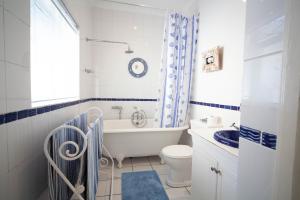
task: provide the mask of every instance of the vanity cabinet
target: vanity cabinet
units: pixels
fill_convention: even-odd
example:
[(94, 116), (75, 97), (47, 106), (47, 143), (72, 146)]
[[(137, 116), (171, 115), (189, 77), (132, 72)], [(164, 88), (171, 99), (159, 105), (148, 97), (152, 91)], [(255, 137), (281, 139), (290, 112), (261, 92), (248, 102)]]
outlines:
[(192, 200), (237, 200), (237, 171), (238, 157), (228, 152), (216, 145), (198, 135), (194, 134), (193, 137), (193, 156), (192, 179)]

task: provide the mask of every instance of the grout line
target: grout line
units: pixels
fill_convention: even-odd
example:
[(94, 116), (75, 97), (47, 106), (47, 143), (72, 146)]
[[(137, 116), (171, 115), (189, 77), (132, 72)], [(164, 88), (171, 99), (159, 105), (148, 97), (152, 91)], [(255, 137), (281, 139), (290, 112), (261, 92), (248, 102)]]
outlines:
[(275, 51), (273, 52), (267, 53), (260, 55), (252, 57), (246, 58), (245, 57), (244, 62), (252, 61), (253, 60), (257, 60), (262, 58), (267, 57), (274, 55), (279, 54), (283, 52), (282, 50), (277, 50), (279, 51)]
[(190, 195), (191, 193), (187, 188), (186, 186), (185, 188)]
[[(26, 28), (30, 28), (30, 22), (29, 23), (29, 24), (25, 21), (23, 19), (19, 18), (20, 17), (15, 14), (15, 13), (4, 6), (3, 5), (4, 10), (10, 14), (20, 22), (24, 24), (26, 26), (28, 27)], [(29, 13), (29, 20), (30, 20), (30, 16), (31, 17)]]
[(30, 71), (30, 66), (23, 65), (21, 64), (6, 60), (6, 63), (13, 65), (17, 67), (19, 67), (23, 69), (26, 69)]
[(154, 170), (154, 169), (150, 161), (149, 157), (147, 157), (147, 159), (152, 170)]

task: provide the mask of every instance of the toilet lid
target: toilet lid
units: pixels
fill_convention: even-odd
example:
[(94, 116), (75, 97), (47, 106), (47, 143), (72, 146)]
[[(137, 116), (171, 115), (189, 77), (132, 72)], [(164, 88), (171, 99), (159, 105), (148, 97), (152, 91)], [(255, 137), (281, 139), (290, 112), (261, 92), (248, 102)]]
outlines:
[(190, 146), (184, 145), (170, 145), (172, 146), (168, 146), (162, 149), (162, 152), (165, 156), (173, 158), (187, 158), (192, 157), (192, 148)]

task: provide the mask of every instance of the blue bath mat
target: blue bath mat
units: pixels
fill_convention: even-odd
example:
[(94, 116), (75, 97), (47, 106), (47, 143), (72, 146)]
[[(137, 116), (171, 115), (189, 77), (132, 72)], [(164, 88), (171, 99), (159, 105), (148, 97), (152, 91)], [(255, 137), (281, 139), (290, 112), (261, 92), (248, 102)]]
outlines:
[(155, 171), (142, 171), (140, 172), (134, 172), (122, 173), (122, 200), (169, 200), (165, 191), (160, 181), (159, 177)]

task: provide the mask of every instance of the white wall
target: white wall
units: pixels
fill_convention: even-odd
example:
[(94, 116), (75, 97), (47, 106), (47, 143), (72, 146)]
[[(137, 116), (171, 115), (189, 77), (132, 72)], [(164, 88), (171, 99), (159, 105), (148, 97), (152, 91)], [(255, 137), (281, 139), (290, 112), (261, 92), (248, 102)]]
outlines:
[[(67, 120), (87, 109), (91, 103), (82, 104), (31, 117), (0, 125), (0, 200), (32, 200), (37, 198), (47, 185), (47, 172), (46, 163), (42, 148), (44, 139), (50, 131)], [(30, 63), (30, 0), (0, 0), (0, 115), (25, 109), (31, 108)]]
[(300, 189), (299, 191), (300, 185), (300, 159), (299, 155), (300, 151), (300, 96), (298, 102), (298, 123), (296, 141), (295, 153), (294, 158), (295, 160), (293, 168), (294, 168), (293, 175), (293, 184), (292, 195), (292, 199), (295, 200), (299, 199), (300, 195)]
[(77, 23), (78, 23), (80, 31), (80, 99), (95, 97), (95, 73), (85, 73), (85, 68), (90, 70), (95, 71), (94, 67), (92, 63), (92, 56), (93, 54), (91, 45), (85, 41), (85, 38), (91, 38), (93, 35), (92, 12), (92, 6), (85, 1), (77, 0), (64, 0), (65, 3)]
[(241, 124), (255, 129), (273, 134), (277, 136), (277, 145), (275, 150), (242, 138), (240, 140), (239, 168), (238, 181), (239, 190), (238, 199), (249, 200), (255, 199), (260, 200), (287, 199), (291, 199), (294, 158), (295, 152), (295, 144), (298, 119), (299, 83), (299, 36), (299, 1), (273, 0), (253, 0), (247, 2), (246, 32), (243, 87), (241, 115)]
[[(245, 19), (245, 3), (240, 0), (231, 0), (227, 1), (219, 0), (198, 0), (198, 8), (200, 15), (199, 28), (197, 64), (195, 68), (193, 80), (192, 95), (191, 99), (195, 101), (209, 103), (236, 106), (240, 106), (241, 98), (241, 90), (243, 59), (244, 33)], [(221, 116), (226, 125), (235, 122), (239, 123), (240, 116), (238, 111), (225, 110), (223, 109), (196, 105), (192, 105), (192, 117), (197, 119), (207, 117), (208, 115)], [(223, 46), (224, 48), (223, 70), (209, 73), (202, 72), (202, 53), (216, 46)]]
[[(128, 42), (134, 51), (134, 54), (126, 54), (123, 52), (127, 49), (127, 45), (98, 43), (92, 43), (93, 49), (93, 63), (96, 73), (96, 97), (103, 98), (129, 98), (152, 99), (156, 99), (158, 94), (157, 92), (158, 88), (160, 62), (161, 58), (161, 48), (163, 40), (164, 20), (164, 16), (153, 14), (118, 10), (106, 9), (95, 7), (93, 10), (93, 18), (94, 38), (101, 40), (108, 40)], [(147, 111), (148, 117), (153, 117), (155, 102), (126, 102), (111, 102), (99, 103), (99, 106), (105, 111), (104, 115), (107, 119), (114, 116), (110, 114), (115, 112), (111, 110), (111, 105), (122, 105), (124, 108), (124, 112), (132, 113), (134, 105), (138, 105)], [(144, 77), (136, 78), (130, 75), (128, 71), (128, 64), (131, 59), (136, 57), (144, 58), (148, 65), (148, 72)]]

